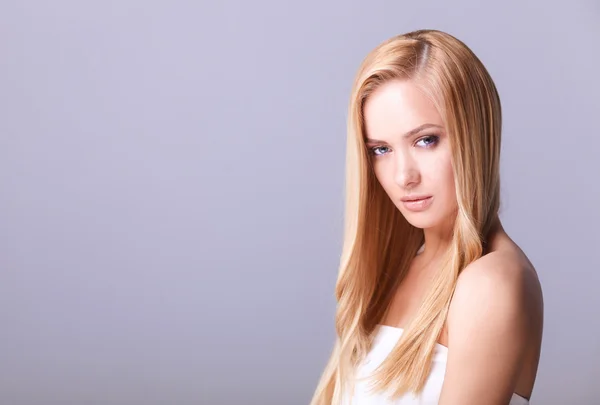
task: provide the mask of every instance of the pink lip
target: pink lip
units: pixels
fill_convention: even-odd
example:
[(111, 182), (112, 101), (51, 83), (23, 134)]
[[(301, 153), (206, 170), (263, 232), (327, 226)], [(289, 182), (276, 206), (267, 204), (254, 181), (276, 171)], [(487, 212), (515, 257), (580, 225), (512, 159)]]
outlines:
[(417, 196), (413, 197), (408, 197), (401, 200), (406, 208), (410, 211), (416, 212), (423, 211), (431, 205), (433, 197), (431, 196)]
[(405, 202), (408, 201), (413, 201), (418, 200), (425, 199), (432, 196), (426, 195), (410, 195), (412, 196), (407, 196), (402, 198), (401, 201)]

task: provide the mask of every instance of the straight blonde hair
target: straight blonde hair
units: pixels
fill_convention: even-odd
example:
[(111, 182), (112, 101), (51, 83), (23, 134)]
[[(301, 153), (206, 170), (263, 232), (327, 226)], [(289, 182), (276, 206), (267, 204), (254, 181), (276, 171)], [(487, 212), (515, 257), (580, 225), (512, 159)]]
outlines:
[(430, 370), (435, 345), (443, 328), (459, 274), (470, 263), (483, 255), (487, 236), (497, 216), (500, 203), (499, 157), (501, 142), (501, 104), (495, 85), (483, 64), (465, 44), (451, 35), (437, 30), (418, 30), (390, 38), (379, 45), (368, 54), (360, 66), (354, 81), (349, 104), (347, 132), (345, 225), (342, 250), (335, 292), (337, 301), (335, 326), (337, 334), (331, 355), (313, 395), (311, 405), (338, 405), (353, 392), (356, 368), (369, 352), (372, 344), (372, 333), (385, 314), (396, 287), (406, 274), (411, 262), (424, 240), (423, 231), (409, 224), (386, 194), (375, 177), (365, 143), (364, 104), (368, 97), (381, 85), (391, 80), (412, 80), (428, 95), (440, 113), (450, 140), (458, 210), (453, 225), (452, 241), (444, 258), (444, 264), (433, 280), (414, 319), (407, 325), (394, 349), (372, 376), (372, 390), (379, 392), (391, 392), (392, 400), (410, 391), (417, 394), (422, 390)]

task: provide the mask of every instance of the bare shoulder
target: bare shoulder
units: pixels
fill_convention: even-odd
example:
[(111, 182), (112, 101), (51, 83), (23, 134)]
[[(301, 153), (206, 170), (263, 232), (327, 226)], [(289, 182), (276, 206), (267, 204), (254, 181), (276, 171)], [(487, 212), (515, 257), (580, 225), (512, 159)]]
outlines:
[(449, 330), (455, 329), (463, 330), (473, 328), (487, 331), (498, 338), (514, 339), (523, 342), (525, 347), (531, 336), (541, 336), (543, 316), (543, 298), (541, 286), (535, 268), (518, 246), (512, 242), (503, 243), (502, 247), (487, 254), (468, 265), (459, 275), (448, 318)]
[(455, 294), (455, 298), (461, 299), (464, 294), (470, 296), (477, 291), (485, 291), (487, 297), (486, 301), (496, 298), (513, 298), (522, 304), (533, 303), (542, 299), (542, 292), (539, 280), (535, 268), (518, 246), (511, 244), (489, 253), (468, 265), (461, 273), (458, 279)]
[[(538, 366), (542, 335), (543, 313), (542, 292), (535, 269), (520, 249), (510, 241), (470, 264), (459, 275), (447, 318), (447, 335), (449, 351), (444, 385), (439, 404), (476, 403), (479, 398), (487, 398), (490, 403), (508, 403), (514, 392), (528, 399), (532, 391)], [(470, 381), (466, 387), (464, 381)]]

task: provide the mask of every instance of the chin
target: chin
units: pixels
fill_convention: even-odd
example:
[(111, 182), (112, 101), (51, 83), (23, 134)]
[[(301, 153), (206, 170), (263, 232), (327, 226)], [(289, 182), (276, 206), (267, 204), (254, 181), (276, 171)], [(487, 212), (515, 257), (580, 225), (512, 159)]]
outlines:
[(426, 229), (435, 227), (441, 224), (441, 221), (436, 221), (435, 219), (423, 217), (419, 217), (413, 213), (408, 214), (410, 215), (404, 215), (404, 216), (408, 223), (417, 228), (422, 229)]
[(421, 212), (400, 211), (409, 224), (415, 227), (423, 230), (433, 228), (445, 228), (451, 225), (456, 218), (456, 213), (454, 212), (447, 213), (431, 212), (427, 211)]
[(402, 214), (408, 223), (417, 228), (422, 229), (434, 228), (444, 224), (443, 216), (437, 214), (440, 213), (429, 212), (431, 211), (415, 212), (401, 210)]

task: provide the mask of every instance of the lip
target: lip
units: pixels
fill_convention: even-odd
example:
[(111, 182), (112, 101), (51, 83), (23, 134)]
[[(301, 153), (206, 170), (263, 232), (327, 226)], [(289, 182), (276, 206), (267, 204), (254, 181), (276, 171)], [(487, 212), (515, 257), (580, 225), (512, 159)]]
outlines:
[(401, 200), (404, 205), (409, 211), (418, 212), (426, 210), (430, 206), (432, 202), (433, 198), (432, 196), (412, 196), (408, 197), (403, 197)]
[(432, 196), (426, 195), (414, 195), (410, 196), (407, 196), (402, 198), (401, 201), (406, 202), (420, 200), (425, 199), (430, 197)]

